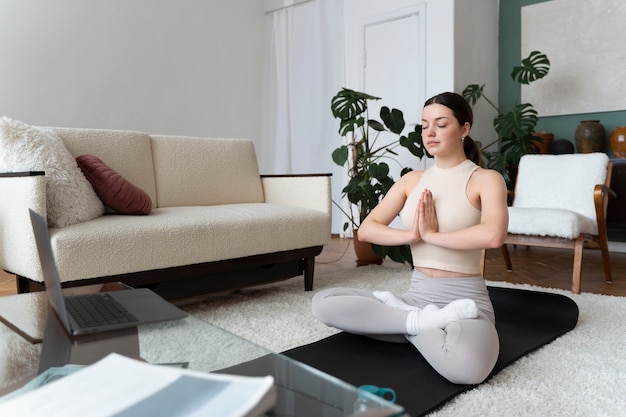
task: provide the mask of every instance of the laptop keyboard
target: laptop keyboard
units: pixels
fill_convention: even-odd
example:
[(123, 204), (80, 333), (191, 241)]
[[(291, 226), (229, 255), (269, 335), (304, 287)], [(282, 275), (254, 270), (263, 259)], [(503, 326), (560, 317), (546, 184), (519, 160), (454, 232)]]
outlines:
[(65, 298), (67, 310), (81, 328), (88, 328), (114, 324), (138, 322), (137, 318), (120, 304), (118, 301), (108, 294), (98, 293), (100, 294), (89, 294)]

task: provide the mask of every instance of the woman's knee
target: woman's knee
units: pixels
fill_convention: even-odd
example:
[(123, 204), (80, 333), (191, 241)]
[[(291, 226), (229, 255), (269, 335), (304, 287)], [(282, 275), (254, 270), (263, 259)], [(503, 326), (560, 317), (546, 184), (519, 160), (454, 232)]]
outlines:
[(314, 317), (326, 324), (335, 316), (339, 314), (346, 308), (345, 297), (363, 295), (358, 290), (347, 288), (338, 287), (336, 288), (329, 288), (321, 290), (313, 295), (311, 304)]
[(452, 383), (473, 385), (483, 382), (491, 373), (499, 355), (499, 340), (495, 328), (487, 321), (472, 319), (449, 323), (445, 330), (434, 329), (409, 339), (418, 349), (435, 370)]
[(311, 303), (311, 309), (312, 313), (315, 318), (323, 323), (326, 323), (328, 318), (326, 313), (327, 309), (326, 307), (328, 299), (329, 293), (329, 289), (325, 290), (322, 290), (316, 293), (313, 297)]
[(452, 382), (459, 384), (468, 384), (472, 385), (482, 383), (489, 376), (496, 364), (499, 354), (499, 342), (497, 332), (493, 328), (493, 332), (489, 331), (483, 332), (481, 337), (475, 338), (467, 343), (459, 346), (454, 353), (454, 358), (451, 364), (452, 366), (447, 368), (448, 375), (443, 375)]
[(497, 360), (497, 356), (486, 356), (474, 351), (475, 355), (469, 355), (470, 357), (453, 367), (448, 368), (443, 376), (451, 382), (456, 384), (473, 385), (479, 384), (485, 381), (491, 373)]

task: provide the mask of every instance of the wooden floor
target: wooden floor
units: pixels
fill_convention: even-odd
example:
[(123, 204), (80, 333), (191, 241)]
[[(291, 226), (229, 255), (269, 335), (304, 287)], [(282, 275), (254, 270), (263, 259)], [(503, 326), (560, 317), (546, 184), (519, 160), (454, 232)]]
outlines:
[[(539, 286), (571, 290), (571, 281), (573, 258), (573, 251), (558, 249), (551, 249), (518, 247), (509, 249), (513, 265), (514, 272), (507, 272), (499, 249), (487, 251), (485, 279), (495, 281), (505, 281), (515, 283), (526, 283)], [(599, 251), (586, 250), (584, 254), (581, 291), (600, 294), (626, 296), (626, 253), (611, 253), (611, 263), (613, 275), (613, 283), (609, 284), (605, 283), (601, 258)], [(356, 267), (354, 252), (351, 239), (345, 239), (334, 237), (317, 258), (316, 267), (316, 274), (339, 271)], [(15, 277), (0, 271), (0, 295), (16, 294)], [(393, 263), (386, 259), (385, 263)]]
[[(492, 281), (505, 281), (513, 283), (525, 283), (544, 287), (571, 290), (571, 286), (573, 259), (573, 251), (558, 249), (518, 247), (509, 247), (514, 272), (507, 272), (500, 249), (487, 251), (485, 278)], [(583, 292), (611, 295), (626, 296), (626, 253), (611, 253), (611, 262), (613, 281), (610, 285), (605, 282), (600, 252), (595, 250), (584, 250), (582, 281), (581, 288)], [(333, 238), (331, 242), (317, 258), (316, 273), (339, 271), (355, 267), (355, 256), (351, 239)], [(385, 264), (393, 261), (385, 260)]]

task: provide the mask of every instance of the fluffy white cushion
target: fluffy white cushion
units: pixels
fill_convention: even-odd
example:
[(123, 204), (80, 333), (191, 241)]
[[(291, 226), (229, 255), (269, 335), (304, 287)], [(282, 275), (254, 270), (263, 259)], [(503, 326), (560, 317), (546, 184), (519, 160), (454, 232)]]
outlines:
[(528, 208), (523, 208), (509, 207), (509, 222), (508, 233), (542, 236), (552, 236), (561, 237), (569, 239), (576, 239), (581, 233), (598, 234), (598, 229), (595, 220), (582, 215), (574, 211), (562, 209)]
[(101, 216), (104, 212), (104, 205), (80, 170), (74, 158), (69, 152), (60, 138), (52, 130), (39, 128), (3, 116), (0, 120), (0, 172), (39, 171), (45, 171), (47, 180), (46, 190), (47, 208), (47, 222), (52, 227), (63, 227), (82, 222)]

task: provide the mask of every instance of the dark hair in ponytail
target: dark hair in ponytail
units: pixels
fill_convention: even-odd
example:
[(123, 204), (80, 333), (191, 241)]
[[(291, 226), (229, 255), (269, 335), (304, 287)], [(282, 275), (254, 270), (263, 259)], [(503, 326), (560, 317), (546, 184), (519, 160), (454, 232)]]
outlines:
[[(471, 107), (461, 95), (450, 92), (444, 92), (430, 98), (424, 104), (425, 107), (431, 104), (442, 104), (450, 109), (461, 126), (468, 122), (471, 128), (473, 124), (473, 112)], [(467, 158), (478, 165), (483, 167), (482, 155), (479, 148), (474, 140), (469, 136), (465, 136), (463, 144), (464, 152)]]

